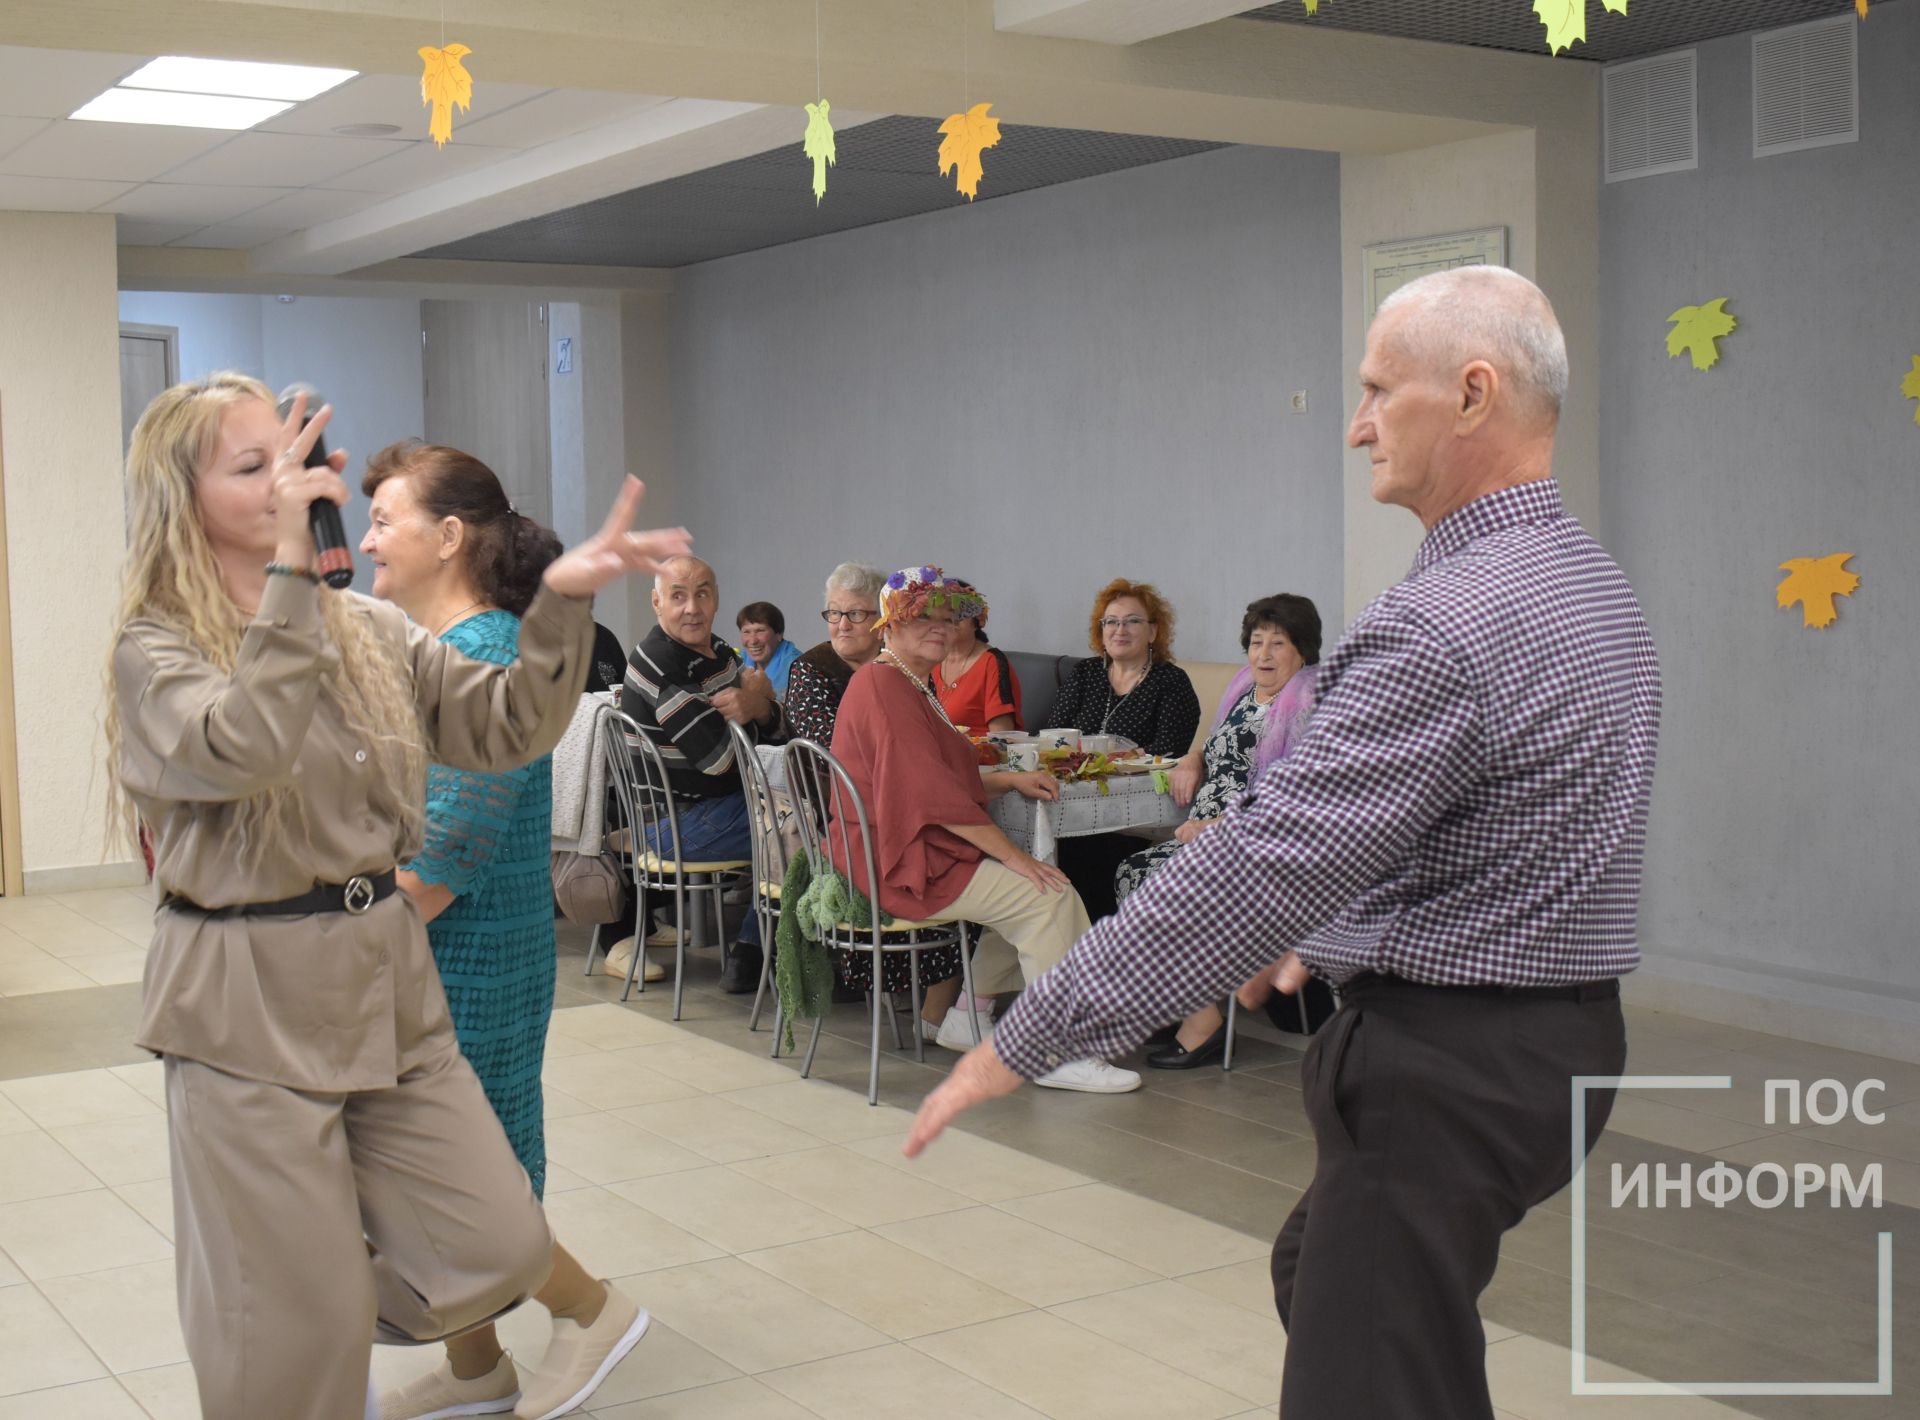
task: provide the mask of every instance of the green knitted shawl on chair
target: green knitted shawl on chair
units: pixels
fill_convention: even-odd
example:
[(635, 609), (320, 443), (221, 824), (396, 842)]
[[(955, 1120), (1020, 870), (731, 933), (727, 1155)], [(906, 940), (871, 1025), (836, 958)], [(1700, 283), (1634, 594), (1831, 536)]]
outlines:
[[(816, 877), (808, 853), (800, 852), (789, 863), (782, 886), (781, 909), (776, 934), (775, 979), (781, 1013), (784, 1049), (794, 1047), (793, 1022), (798, 1016), (818, 1020), (830, 1009), (835, 972), (831, 954), (821, 943), (827, 929), (836, 923), (869, 921), (873, 905), (844, 876), (830, 866)], [(884, 927), (894, 919), (883, 911), (879, 917)]]

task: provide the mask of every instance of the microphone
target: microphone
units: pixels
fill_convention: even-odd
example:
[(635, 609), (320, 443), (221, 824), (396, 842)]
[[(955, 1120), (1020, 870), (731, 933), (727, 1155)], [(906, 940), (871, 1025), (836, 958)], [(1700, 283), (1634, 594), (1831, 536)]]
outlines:
[[(316, 556), (315, 570), (325, 584), (335, 589), (343, 589), (351, 584), (353, 573), (352, 558), (338, 507), (330, 499), (318, 499), (309, 505), (310, 528)], [(278, 409), (283, 420), (290, 415), (296, 396), (307, 395), (305, 420), (310, 420), (325, 401), (311, 384), (295, 381), (280, 394)], [(323, 437), (316, 437), (304, 463), (310, 468), (326, 464), (328, 454)]]

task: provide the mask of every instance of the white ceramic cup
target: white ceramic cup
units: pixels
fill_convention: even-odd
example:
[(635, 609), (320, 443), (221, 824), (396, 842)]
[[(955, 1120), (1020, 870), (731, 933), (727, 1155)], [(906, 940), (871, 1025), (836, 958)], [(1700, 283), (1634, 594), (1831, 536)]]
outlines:
[(1009, 766), (1017, 772), (1029, 772), (1039, 769), (1041, 745), (1033, 740), (1010, 744), (1007, 748)]
[(1076, 727), (1057, 727), (1044, 729), (1039, 732), (1039, 742), (1042, 748), (1080, 750), (1082, 734)]

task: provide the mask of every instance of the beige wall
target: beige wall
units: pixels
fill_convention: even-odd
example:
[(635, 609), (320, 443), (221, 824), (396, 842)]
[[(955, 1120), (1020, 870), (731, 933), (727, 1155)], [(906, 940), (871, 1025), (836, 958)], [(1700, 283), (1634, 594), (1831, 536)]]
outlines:
[(9, 582), (24, 863), (29, 891), (138, 879), (124, 866), (103, 868), (103, 750), (99, 730), (101, 678), (125, 537), (120, 471), (115, 224), (111, 216), (0, 212), (0, 418), (4, 418)]
[[(624, 395), (624, 469), (646, 482), (647, 494), (640, 518), (644, 526), (666, 526), (678, 521), (673, 474), (672, 394), (670, 380), (670, 291), (658, 290), (623, 294), (620, 301), (618, 338)], [(645, 635), (656, 623), (650, 605), (651, 579), (639, 576), (626, 581), (628, 604), (627, 633), (630, 643)], [(597, 493), (589, 492), (589, 517), (602, 516), (619, 481), (616, 477)]]

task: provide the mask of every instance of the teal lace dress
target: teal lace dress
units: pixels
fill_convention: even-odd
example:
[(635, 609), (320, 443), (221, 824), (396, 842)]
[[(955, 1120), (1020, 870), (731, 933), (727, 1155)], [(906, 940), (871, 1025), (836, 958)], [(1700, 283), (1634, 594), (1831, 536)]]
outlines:
[[(472, 773), (435, 764), (429, 767), (424, 848), (408, 867), (426, 882), (442, 884), (456, 894), (450, 906), (427, 927), (462, 1052), (473, 1067), (538, 1195), (543, 1196), (546, 1168), (541, 1078), (545, 1041), (555, 992), (555, 935), (550, 870), (551, 764), (545, 755), (519, 770), (501, 774)], [(489, 611), (453, 626), (441, 639), (470, 658), (508, 665), (516, 658), (520, 621), (507, 611)]]

